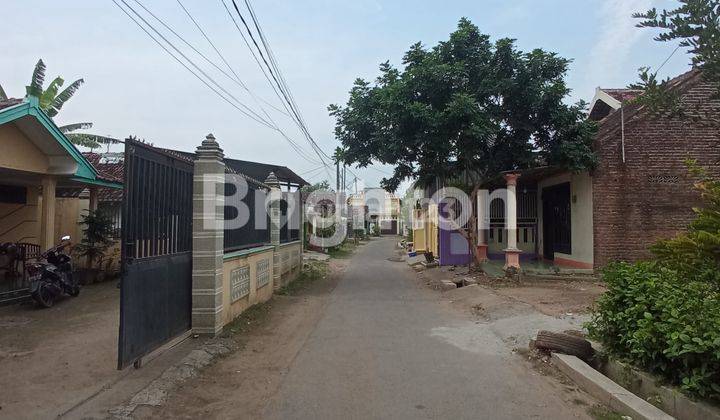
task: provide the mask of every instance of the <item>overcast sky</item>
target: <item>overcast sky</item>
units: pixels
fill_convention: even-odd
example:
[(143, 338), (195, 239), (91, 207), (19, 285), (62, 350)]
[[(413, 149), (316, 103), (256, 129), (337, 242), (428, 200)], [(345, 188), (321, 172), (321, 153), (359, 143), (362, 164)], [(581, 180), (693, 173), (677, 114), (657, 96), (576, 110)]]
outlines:
[[(446, 38), (464, 15), (494, 38), (515, 37), (521, 49), (543, 48), (574, 60), (568, 78), (573, 100), (593, 98), (595, 87), (623, 87), (635, 80), (640, 66), (657, 67), (665, 61), (676, 46), (653, 42), (653, 31), (636, 29), (630, 13), (654, 6), (670, 7), (677, 3), (669, 0), (518, 0), (414, 1), (256, 0), (252, 4), (312, 135), (329, 155), (337, 145), (333, 133), (334, 121), (327, 115), (328, 104), (345, 102), (354, 78), (374, 79), (379, 63), (388, 60), (397, 65), (407, 47), (418, 40), (429, 46)], [(48, 68), (47, 81), (59, 74), (69, 81), (82, 77), (87, 82), (59, 114), (57, 123), (88, 121), (95, 123), (94, 132), (120, 138), (135, 135), (157, 145), (191, 151), (212, 131), (229, 157), (286, 165), (313, 182), (328, 178), (323, 170), (299, 157), (278, 133), (251, 120), (223, 101), (156, 45), (110, 0), (6, 0), (3, 9), (3, 35), (0, 39), (0, 82), (10, 96), (23, 96), (36, 60), (42, 57)], [(182, 0), (253, 94), (277, 106), (281, 106), (219, 0)], [(142, 3), (213, 60), (222, 64), (175, 0), (142, 0)], [(259, 111), (256, 100), (185, 48), (184, 52), (237, 98)], [(687, 70), (689, 57), (679, 50), (660, 71), (662, 76), (673, 76)], [(303, 147), (310, 149), (298, 130), (287, 117), (264, 105), (275, 121)], [(373, 169), (352, 169), (368, 186), (375, 186), (391, 167), (378, 165)], [(126, 0), (131, 5), (141, 11), (135, 0)]]

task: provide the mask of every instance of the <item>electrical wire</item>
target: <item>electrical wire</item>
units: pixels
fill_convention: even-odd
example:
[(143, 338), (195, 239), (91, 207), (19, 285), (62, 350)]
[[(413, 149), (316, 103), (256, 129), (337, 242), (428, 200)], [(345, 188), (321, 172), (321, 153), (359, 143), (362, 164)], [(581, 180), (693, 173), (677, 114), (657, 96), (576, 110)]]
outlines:
[[(311, 145), (322, 162), (326, 164), (323, 158), (323, 153), (327, 158), (327, 154), (319, 147), (310, 134), (302, 118), (293, 104), (288, 95), (283, 88), (283, 85), (279, 82), (278, 78), (273, 70), (274, 66), (270, 66), (257, 41), (239, 8), (235, 0), (231, 0), (236, 11), (252, 42), (259, 54), (261, 59), (265, 65), (284, 99), (289, 105), (291, 113), (294, 115), (301, 130), (310, 144)], [(252, 13), (250, 13), (257, 30), (258, 26), (256, 19)], [(269, 58), (269, 54), (266, 48), (266, 52)]]
[[(144, 32), (174, 59), (212, 91), (222, 99), (236, 109), (245, 115), (254, 120), (256, 119), (243, 110), (217, 90), (210, 85), (206, 80), (201, 77), (176, 56), (154, 36), (136, 19), (115, 0), (111, 0), (122, 11)], [(260, 121), (256, 120), (262, 124), (266, 125)], [(127, 5), (123, 0), (120, 1)]]
[[(245, 115), (259, 123), (271, 128), (273, 128), (271, 124), (265, 120), (246, 105), (245, 105), (229, 92), (198, 66), (181, 51), (141, 15), (131, 6), (124, 0), (119, 0), (148, 27), (168, 45), (174, 50), (200, 73), (226, 95), (231, 98), (244, 109), (234, 106)], [(153, 38), (157, 43), (158, 41), (154, 37)], [(133, 20), (138, 24), (139, 24), (134, 18)]]
[[(246, 46), (250, 52), (253, 58), (276, 95), (285, 109), (290, 113), (292, 113), (291, 109), (289, 108), (265, 69), (257, 56), (254, 49), (252, 48), (243, 31), (224, 0), (220, 0), (226, 12), (236, 28)], [(324, 161), (315, 148), (315, 152), (320, 158), (323, 165), (325, 166), (328, 177), (331, 177), (329, 170), (329, 165)], [(249, 32), (249, 28), (242, 17), (242, 15), (233, 0), (234, 7), (241, 19)], [(303, 130), (300, 131), (304, 134)], [(292, 121), (295, 121), (294, 117)]]
[[(120, 0), (121, 2), (182, 57), (221, 90), (243, 107), (249, 111), (248, 112), (238, 106), (212, 86), (204, 79), (194, 71), (184, 62), (174, 54), (161, 42), (154, 36), (134, 17), (116, 1), (112, 0), (115, 5), (121, 10), (144, 32), (168, 54), (222, 99), (246, 116), (261, 124), (281, 133), (300, 156), (311, 163), (318, 164), (318, 162), (308, 157), (305, 152), (300, 146), (285, 135), (277, 126), (275, 122), (269, 123), (246, 105), (242, 103), (202, 70), (189, 58), (184, 54), (146, 20), (131, 6), (124, 0)], [(186, 44), (216, 68), (221, 69), (189, 43), (176, 32), (150, 11), (141, 3), (137, 0), (134, 1), (141, 7)], [(242, 83), (239, 79), (237, 82)]]
[[(279, 126), (258, 101), (258, 97), (251, 91), (247, 87), (242, 81), (239, 76), (210, 38), (190, 12), (180, 0), (176, 0), (185, 13), (228, 68), (235, 76), (241, 85), (251, 96), (264, 114), (274, 127), (293, 147), (301, 156), (304, 159), (314, 164), (318, 164), (318, 162), (308, 156), (302, 147), (289, 137)], [(264, 100), (260, 98), (264, 102), (285, 115), (291, 116)]]

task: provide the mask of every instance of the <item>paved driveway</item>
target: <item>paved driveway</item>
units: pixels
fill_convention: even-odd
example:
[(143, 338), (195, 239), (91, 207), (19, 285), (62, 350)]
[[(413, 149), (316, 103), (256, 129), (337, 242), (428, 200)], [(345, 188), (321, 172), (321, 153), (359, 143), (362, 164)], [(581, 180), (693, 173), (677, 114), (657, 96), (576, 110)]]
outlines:
[(484, 328), (441, 305), (431, 291), (419, 287), (405, 264), (389, 261), (396, 238), (383, 238), (372, 242), (358, 251), (334, 292), (324, 314), (289, 368), (278, 391), (268, 403), (263, 417), (310, 419), (435, 418), (470, 419), (487, 418), (498, 419), (537, 418), (559, 419), (587, 417), (583, 408), (566, 403), (549, 379), (528, 368), (491, 329)]

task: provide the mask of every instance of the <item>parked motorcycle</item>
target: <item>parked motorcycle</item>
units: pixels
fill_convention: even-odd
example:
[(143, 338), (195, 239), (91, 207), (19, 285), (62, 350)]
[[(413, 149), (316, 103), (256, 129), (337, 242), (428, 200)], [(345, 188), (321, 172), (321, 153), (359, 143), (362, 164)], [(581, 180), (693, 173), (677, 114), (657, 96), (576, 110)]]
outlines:
[(58, 296), (65, 294), (75, 297), (79, 295), (80, 291), (80, 286), (74, 278), (73, 280), (71, 258), (63, 251), (70, 243), (70, 236), (63, 236), (59, 244), (51, 248), (42, 254), (37, 261), (27, 264), (27, 269), (29, 276), (30, 290), (32, 298), (41, 306), (47, 308), (51, 307)]

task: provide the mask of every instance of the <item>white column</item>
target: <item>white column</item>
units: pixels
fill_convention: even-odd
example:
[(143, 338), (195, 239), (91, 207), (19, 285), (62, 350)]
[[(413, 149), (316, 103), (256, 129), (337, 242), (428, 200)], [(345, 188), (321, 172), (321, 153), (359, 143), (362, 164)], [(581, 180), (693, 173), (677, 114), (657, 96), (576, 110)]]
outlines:
[(478, 192), (477, 199), (477, 253), (478, 261), (482, 262), (488, 260), (487, 251), (488, 247), (486, 233), (489, 226), (486, 219), (487, 215), (487, 204), (488, 194), (484, 189)]
[(516, 192), (517, 180), (520, 174), (514, 173), (507, 173), (505, 177), (507, 185), (506, 210), (507, 242), (507, 249), (505, 249), (506, 262), (505, 267), (506, 270), (510, 268), (520, 269), (519, 255), (521, 252), (517, 247), (517, 211)]
[(96, 211), (98, 207), (98, 191), (97, 187), (90, 187), (89, 190), (89, 210), (94, 211)]

